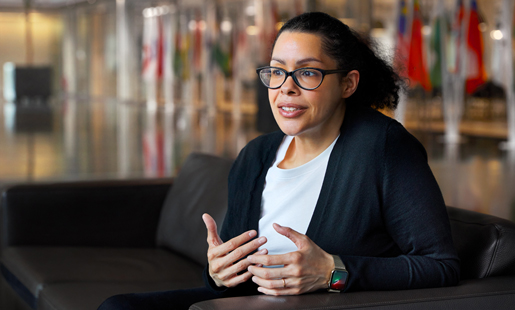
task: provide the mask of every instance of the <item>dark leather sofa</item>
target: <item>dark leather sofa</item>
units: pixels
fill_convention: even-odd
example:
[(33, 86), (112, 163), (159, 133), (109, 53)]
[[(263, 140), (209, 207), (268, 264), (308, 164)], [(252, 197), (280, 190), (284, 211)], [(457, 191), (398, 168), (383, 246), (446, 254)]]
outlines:
[[(185, 162), (176, 179), (129, 180), (12, 185), (3, 190), (1, 200), (1, 239), (2, 309), (22, 308), (31, 309), (96, 309), (104, 299), (115, 294), (164, 290), (202, 286), (201, 274), (206, 262), (206, 232), (200, 215), (208, 211), (221, 225), (227, 202), (227, 189), (226, 180), (232, 161), (208, 155), (192, 154)], [(197, 303), (191, 309), (460, 309), (515, 309), (515, 223), (489, 215), (448, 207), (454, 241), (461, 259), (461, 284), (453, 287), (400, 291), (331, 294), (323, 292), (287, 297), (255, 296), (221, 299)]]

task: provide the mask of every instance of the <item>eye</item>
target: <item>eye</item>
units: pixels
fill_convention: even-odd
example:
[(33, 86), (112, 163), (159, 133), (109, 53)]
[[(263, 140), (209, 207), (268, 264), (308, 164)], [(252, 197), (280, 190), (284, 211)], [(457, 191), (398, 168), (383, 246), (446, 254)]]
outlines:
[(284, 72), (282, 70), (276, 69), (272, 69), (271, 74), (274, 76), (280, 76), (284, 75)]
[(316, 71), (318, 70), (304, 69), (306, 70), (300, 70), (299, 75), (300, 77), (305, 78), (311, 78), (320, 76), (320, 72)]

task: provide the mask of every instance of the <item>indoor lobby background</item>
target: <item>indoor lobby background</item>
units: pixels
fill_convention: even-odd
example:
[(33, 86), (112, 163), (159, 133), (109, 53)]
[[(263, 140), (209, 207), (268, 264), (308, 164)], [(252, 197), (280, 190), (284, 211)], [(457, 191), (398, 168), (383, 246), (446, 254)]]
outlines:
[[(515, 220), (515, 103), (513, 93), (512, 37), (514, 5), (512, 0), (419, 0), (275, 0), (188, 0), (166, 1), (129, 0), (32, 0), (0, 0), (0, 177), (0, 186), (14, 183), (164, 177), (174, 176), (189, 153), (199, 151), (234, 158), (246, 143), (259, 135), (277, 129), (268, 107), (267, 91), (259, 84), (255, 69), (269, 62), (270, 44), (282, 22), (305, 11), (323, 11), (341, 19), (352, 27), (376, 39), (380, 52), (411, 79), (410, 88), (396, 112), (382, 111), (399, 120), (426, 148), (430, 165), (443, 193), (447, 205), (473, 210)], [(50, 95), (25, 95), (17, 90), (15, 73), (24, 68), (45, 68), (48, 74), (42, 80), (50, 83)]]

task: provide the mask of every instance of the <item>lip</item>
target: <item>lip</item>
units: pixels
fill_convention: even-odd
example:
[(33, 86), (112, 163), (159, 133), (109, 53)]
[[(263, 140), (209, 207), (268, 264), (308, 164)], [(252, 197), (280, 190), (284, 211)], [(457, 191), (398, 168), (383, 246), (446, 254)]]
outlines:
[[(278, 104), (277, 108), (280, 115), (286, 118), (294, 118), (299, 116), (305, 113), (306, 109), (306, 108), (302, 106), (297, 104), (287, 103), (280, 103), (282, 104)], [(294, 108), (297, 110), (293, 111), (286, 111), (282, 109), (284, 107), (290, 108)]]

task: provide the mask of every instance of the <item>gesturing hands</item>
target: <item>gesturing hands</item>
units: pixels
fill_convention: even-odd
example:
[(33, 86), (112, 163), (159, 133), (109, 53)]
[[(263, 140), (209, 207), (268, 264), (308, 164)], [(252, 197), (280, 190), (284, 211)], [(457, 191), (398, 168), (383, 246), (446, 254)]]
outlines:
[[(205, 213), (202, 217), (207, 229), (208, 233), (207, 241), (209, 246), (207, 255), (209, 264), (209, 274), (212, 278), (218, 287), (226, 286), (227, 287), (233, 287), (250, 279), (252, 274), (246, 269), (253, 263), (246, 259), (242, 259), (257, 249), (267, 241), (265, 237), (254, 239), (258, 233), (254, 230), (248, 231), (224, 243), (220, 238), (217, 232), (216, 221), (209, 215)], [(267, 254), (267, 249), (262, 249), (258, 254), (263, 255)]]
[[(263, 255), (259, 252), (248, 257), (248, 270), (253, 275), (252, 280), (259, 285), (258, 291), (268, 295), (295, 295), (313, 291), (327, 287), (331, 272), (334, 267), (334, 261), (331, 255), (326, 252), (319, 247), (308, 237), (290, 228), (274, 224), (274, 229), (294, 242), (298, 249), (297, 251), (279, 255)], [(272, 266), (275, 265), (285, 265), (281, 268), (263, 268), (258, 265)]]

